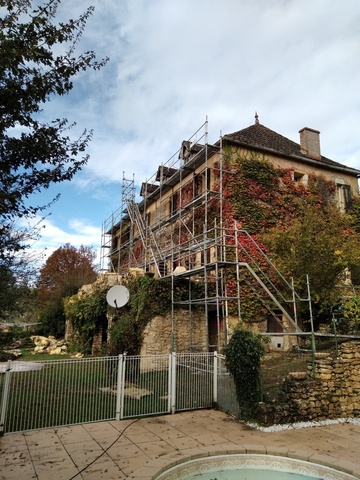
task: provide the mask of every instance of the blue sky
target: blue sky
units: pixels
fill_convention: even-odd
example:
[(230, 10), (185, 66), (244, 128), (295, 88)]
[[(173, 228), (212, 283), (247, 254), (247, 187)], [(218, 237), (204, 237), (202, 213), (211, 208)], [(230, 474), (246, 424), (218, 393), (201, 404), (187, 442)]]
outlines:
[(256, 111), (262, 124), (295, 141), (299, 141), (299, 130), (305, 126), (319, 130), (322, 154), (336, 161), (360, 169), (360, 66), (360, 2), (355, 0), (194, 0), (78, 0), (63, 0), (59, 15), (63, 17), (75, 17), (92, 4), (96, 10), (88, 23), (78, 50), (95, 49), (98, 58), (110, 56), (109, 64), (99, 72), (88, 71), (78, 76), (69, 96), (54, 99), (45, 107), (44, 116), (48, 119), (62, 117), (78, 122), (73, 135), (86, 128), (95, 130), (88, 152), (91, 157), (89, 163), (71, 182), (58, 185), (38, 197), (39, 203), (60, 192), (62, 197), (47, 212), (41, 239), (32, 247), (47, 250), (47, 255), (65, 243), (93, 246), (99, 253), (102, 223), (120, 205), (122, 178), (134, 178), (137, 185), (154, 174), (158, 166), (178, 150), (183, 139), (187, 139), (209, 117), (209, 142), (216, 142), (221, 134), (230, 133), (251, 125)]

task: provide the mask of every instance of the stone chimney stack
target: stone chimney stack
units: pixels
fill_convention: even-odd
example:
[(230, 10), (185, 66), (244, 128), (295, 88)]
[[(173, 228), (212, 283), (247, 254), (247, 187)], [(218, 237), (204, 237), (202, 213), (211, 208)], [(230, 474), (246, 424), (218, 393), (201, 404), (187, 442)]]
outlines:
[(321, 159), (320, 146), (320, 132), (316, 130), (306, 127), (305, 127), (299, 131), (300, 135), (300, 141), (301, 153), (302, 153), (312, 158), (317, 159)]

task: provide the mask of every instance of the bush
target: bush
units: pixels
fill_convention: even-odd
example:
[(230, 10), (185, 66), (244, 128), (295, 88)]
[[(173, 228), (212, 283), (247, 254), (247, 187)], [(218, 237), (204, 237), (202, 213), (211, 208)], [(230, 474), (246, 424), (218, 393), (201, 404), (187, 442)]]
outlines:
[(234, 379), (237, 399), (239, 404), (242, 418), (246, 420), (255, 418), (259, 401), (261, 396), (260, 377), (260, 361), (265, 352), (263, 341), (260, 335), (254, 333), (237, 326), (228, 344), (225, 348), (226, 365)]

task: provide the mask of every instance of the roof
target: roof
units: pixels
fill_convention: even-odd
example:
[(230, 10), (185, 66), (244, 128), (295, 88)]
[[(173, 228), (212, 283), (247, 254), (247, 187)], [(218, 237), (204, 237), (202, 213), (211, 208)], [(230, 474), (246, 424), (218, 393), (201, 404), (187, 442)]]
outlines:
[(251, 147), (261, 150), (265, 150), (278, 155), (284, 155), (290, 157), (296, 156), (298, 160), (302, 159), (306, 162), (315, 162), (320, 166), (331, 168), (344, 170), (355, 175), (360, 175), (360, 170), (345, 166), (328, 158), (323, 156), (317, 160), (310, 157), (302, 152), (299, 144), (281, 135), (259, 123), (255, 123), (255, 124), (233, 133), (224, 135), (223, 140), (232, 143), (240, 144), (246, 147)]

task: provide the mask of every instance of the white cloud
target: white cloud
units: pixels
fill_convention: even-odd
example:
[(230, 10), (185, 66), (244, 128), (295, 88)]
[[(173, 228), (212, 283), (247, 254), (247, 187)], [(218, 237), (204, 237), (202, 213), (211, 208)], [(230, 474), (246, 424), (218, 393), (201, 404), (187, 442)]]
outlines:
[[(72, 182), (74, 192), (88, 195), (87, 213), (76, 213), (77, 201), (67, 212), (65, 207), (48, 221), (41, 241), (51, 249), (65, 243), (99, 245), (100, 228), (94, 227), (94, 211), (100, 211), (104, 219), (120, 206), (122, 177), (131, 178), (135, 173), (135, 183), (139, 184), (153, 175), (158, 165), (165, 162), (209, 115), (209, 142), (216, 142), (220, 135), (238, 130), (253, 123), (255, 110), (259, 113), (260, 122), (288, 138), (299, 141), (298, 131), (305, 126), (321, 130), (321, 153), (337, 161), (360, 168), (360, 139), (358, 132), (360, 121), (360, 70), (357, 65), (360, 54), (360, 1), (352, 0), (346, 2), (322, 0), (183, 0), (175, 2), (164, 0), (94, 0), (95, 11), (88, 24), (78, 50), (94, 49), (99, 58), (110, 56), (110, 63), (100, 71), (81, 74), (74, 82), (74, 88), (70, 95), (52, 101), (48, 106), (48, 115), (64, 116), (79, 123), (74, 133), (86, 127), (95, 129), (89, 150), (91, 157), (89, 164)], [(88, 0), (79, 0), (72, 7), (71, 17), (87, 9)], [(69, 16), (63, 4), (63, 16)], [(74, 217), (83, 219), (75, 222)]]
[[(115, 8), (109, 32), (101, 30), (109, 41), (100, 40), (101, 50), (109, 49), (111, 78), (106, 78), (106, 67), (102, 73), (108, 94), (102, 109), (97, 112), (97, 124), (94, 143), (92, 147), (93, 157), (88, 168), (89, 174), (95, 173), (96, 178), (121, 181), (123, 172), (146, 178), (178, 148), (182, 139), (188, 137), (209, 115), (211, 139), (217, 140), (220, 130), (224, 133), (242, 128), (252, 123), (255, 110), (259, 110), (260, 122), (298, 141), (298, 130), (306, 125), (321, 130), (324, 154), (340, 161), (347, 160), (336, 156), (343, 152), (343, 143), (359, 143), (352, 125), (352, 116), (358, 119), (359, 105), (357, 90), (360, 79), (355, 59), (360, 55), (359, 4), (353, 0), (345, 5), (338, 2), (286, 1), (232, 1), (228, 0), (167, 2), (163, 0), (150, 2), (140, 1), (123, 3), (121, 8)], [(109, 18), (101, 14), (97, 21), (109, 22)], [(350, 122), (343, 122), (344, 116)]]
[(20, 222), (24, 227), (37, 225), (40, 230), (41, 236), (38, 240), (31, 243), (31, 251), (39, 257), (44, 262), (54, 251), (68, 243), (77, 248), (82, 245), (92, 247), (97, 251), (97, 263), (99, 262), (101, 231), (100, 227), (93, 226), (80, 219), (70, 219), (65, 228), (61, 228), (55, 224), (49, 216), (43, 219), (37, 217), (25, 222)]

